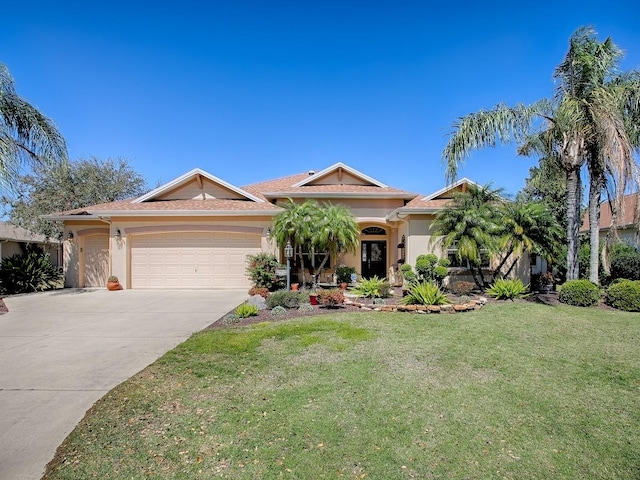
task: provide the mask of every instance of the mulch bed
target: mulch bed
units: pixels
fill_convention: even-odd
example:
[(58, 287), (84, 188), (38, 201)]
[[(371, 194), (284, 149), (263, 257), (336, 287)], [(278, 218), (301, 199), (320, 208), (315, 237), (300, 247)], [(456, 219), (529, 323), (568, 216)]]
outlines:
[[(307, 310), (301, 311), (296, 308), (287, 309), (286, 314), (277, 316), (272, 316), (269, 309), (259, 311), (258, 315), (246, 318), (238, 318), (231, 322), (224, 321), (224, 317), (207, 327), (209, 329), (214, 329), (225, 328), (231, 326), (241, 326), (254, 324), (262, 322), (277, 322), (297, 318), (318, 315), (341, 313), (345, 312), (364, 313), (370, 312), (376, 307), (381, 307), (378, 305), (374, 305), (372, 299), (364, 299), (360, 298), (356, 301), (361, 305), (355, 305), (348, 302), (344, 305), (336, 307), (328, 307), (320, 305), (313, 305), (313, 310)], [(397, 289), (393, 296), (385, 299), (385, 305), (395, 305), (399, 304), (402, 297), (401, 289)], [(458, 297), (450, 297), (452, 303), (456, 303)], [(234, 313), (233, 309), (226, 315)], [(363, 303), (365, 308), (360, 308)], [(489, 298), (488, 302), (493, 301)], [(355, 301), (355, 299), (349, 299)]]
[[(348, 304), (332, 308), (319, 305), (314, 305), (313, 310), (305, 311), (300, 311), (295, 308), (291, 309), (287, 309), (286, 314), (279, 316), (272, 316), (269, 309), (259, 311), (257, 316), (245, 318), (239, 318), (232, 322), (227, 322), (221, 319), (212, 324), (206, 328), (213, 329), (225, 328), (231, 326), (240, 326), (249, 325), (262, 322), (275, 322), (308, 316), (330, 314), (346, 312), (363, 313), (370, 313), (376, 306), (371, 299), (357, 299), (357, 302), (366, 304), (370, 309), (363, 309), (358, 306), (352, 304)], [(527, 301), (545, 304), (551, 306), (563, 305), (558, 299), (557, 291), (547, 293), (535, 293), (523, 299), (515, 301)], [(384, 300), (387, 305), (398, 305), (403, 295), (398, 289), (393, 296)], [(483, 302), (491, 304), (496, 303), (504, 303), (504, 301), (499, 301), (487, 296), (482, 296)], [(596, 307), (591, 307), (609, 310), (616, 310), (602, 302)], [(455, 296), (450, 296), (451, 304), (456, 304), (459, 298)], [(482, 298), (478, 295), (470, 295), (471, 299), (477, 299)], [(416, 313), (414, 312), (399, 312), (402, 313)], [(228, 314), (234, 313), (233, 309)]]

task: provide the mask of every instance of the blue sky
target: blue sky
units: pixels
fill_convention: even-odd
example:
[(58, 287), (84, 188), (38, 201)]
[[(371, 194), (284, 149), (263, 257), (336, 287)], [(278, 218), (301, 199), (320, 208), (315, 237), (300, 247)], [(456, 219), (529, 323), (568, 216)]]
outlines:
[[(635, 1), (589, 2), (446, 2), (296, 1), (179, 1), (43, 2), (26, 0), (4, 4), (0, 62), (6, 63), (15, 79), (18, 92), (55, 121), (68, 141), (70, 156), (126, 157), (153, 187), (197, 166), (237, 186), (313, 169), (318, 170), (340, 161), (395, 187), (428, 194), (445, 186), (441, 154), (453, 122), (460, 116), (500, 103), (528, 103), (553, 94), (553, 70), (567, 52), (569, 36), (581, 25), (593, 25), (601, 40), (609, 36), (626, 52), (623, 69), (640, 68), (640, 5)], [(536, 159), (518, 157), (513, 145), (473, 153), (459, 174), (516, 194)]]

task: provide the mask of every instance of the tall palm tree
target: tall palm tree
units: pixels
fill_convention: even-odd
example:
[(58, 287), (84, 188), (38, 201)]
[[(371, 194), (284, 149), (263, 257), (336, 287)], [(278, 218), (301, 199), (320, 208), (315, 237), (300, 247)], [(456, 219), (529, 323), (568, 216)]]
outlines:
[(339, 253), (350, 252), (355, 252), (359, 244), (359, 228), (356, 219), (350, 209), (344, 205), (339, 204), (335, 205), (329, 203), (322, 206), (318, 213), (311, 241), (314, 247), (321, 251), (327, 252), (318, 269), (316, 279), (324, 268), (329, 257), (336, 259)]
[[(638, 170), (632, 155), (633, 136), (629, 136), (630, 119), (638, 118), (640, 92), (635, 82), (626, 81), (636, 75), (617, 76), (615, 81), (608, 81), (615, 69), (619, 51), (610, 39), (599, 43), (592, 28), (579, 28), (570, 39), (570, 48), (564, 60), (556, 69), (554, 76), (559, 82), (553, 99), (539, 101), (529, 106), (519, 105), (512, 107), (500, 104), (492, 110), (473, 113), (454, 123), (454, 131), (443, 153), (448, 179), (455, 179), (459, 165), (468, 157), (471, 150), (515, 141), (523, 146), (533, 136), (539, 135), (546, 144), (546, 150), (553, 153), (565, 172), (567, 196), (567, 279), (578, 278), (578, 231), (580, 223), (581, 168), (588, 160), (594, 198), (601, 193), (606, 173), (624, 173), (616, 176), (617, 184), (616, 195), (623, 195), (630, 173)], [(617, 96), (608, 88), (601, 87), (625, 82), (625, 88), (619, 88)], [(592, 221), (592, 241), (598, 237), (599, 221)], [(597, 265), (592, 271), (597, 277)], [(599, 203), (591, 208), (600, 209)]]
[(603, 42), (598, 42), (592, 28), (582, 28), (571, 37), (569, 53), (565, 59), (557, 68), (554, 76), (560, 80), (557, 95), (561, 100), (560, 106), (567, 109), (566, 115), (580, 136), (588, 169), (590, 186), (588, 203), (590, 230), (590, 280), (598, 284), (600, 211), (601, 196), (606, 186), (612, 195), (615, 204), (619, 205), (629, 184), (637, 184), (640, 177), (632, 151), (639, 146), (630, 133), (635, 126), (627, 120), (633, 117), (637, 118), (640, 107), (627, 103), (629, 99), (637, 98), (640, 91), (637, 72), (621, 75), (617, 72), (622, 53), (609, 37)]
[(0, 181), (9, 187), (15, 180), (22, 164), (58, 162), (66, 161), (67, 157), (66, 142), (52, 121), (16, 93), (14, 80), (5, 65), (0, 63)]

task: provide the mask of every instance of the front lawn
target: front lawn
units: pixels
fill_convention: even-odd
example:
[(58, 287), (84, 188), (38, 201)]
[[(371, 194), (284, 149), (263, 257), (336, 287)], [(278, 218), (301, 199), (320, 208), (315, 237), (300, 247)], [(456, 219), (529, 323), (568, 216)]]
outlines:
[(99, 401), (62, 446), (44, 478), (50, 479), (129, 478), (205, 479), (210, 478), (257, 479), (369, 478), (374, 479), (544, 479), (624, 479), (640, 477), (640, 314), (562, 306), (553, 307), (525, 302), (486, 305), (482, 310), (465, 314), (425, 315), (395, 313), (346, 313), (201, 332)]

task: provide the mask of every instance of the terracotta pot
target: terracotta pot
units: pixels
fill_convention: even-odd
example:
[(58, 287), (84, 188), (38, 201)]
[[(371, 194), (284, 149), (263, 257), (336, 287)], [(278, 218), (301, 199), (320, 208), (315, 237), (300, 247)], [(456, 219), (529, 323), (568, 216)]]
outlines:
[(112, 282), (114, 281), (108, 281), (107, 284), (107, 288), (110, 292), (111, 291), (121, 290), (122, 288), (118, 281)]
[(340, 287), (342, 290), (346, 290), (347, 286), (347, 283), (346, 282), (342, 282), (340, 285)]
[(298, 291), (299, 284), (298, 283), (294, 283), (292, 284), (291, 285), (291, 290), (294, 291)]

